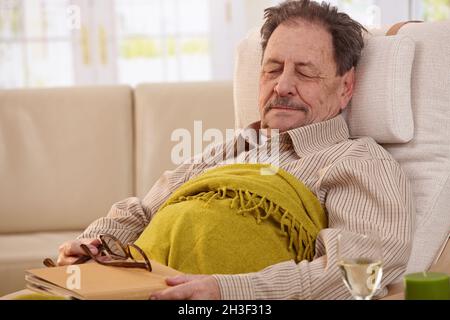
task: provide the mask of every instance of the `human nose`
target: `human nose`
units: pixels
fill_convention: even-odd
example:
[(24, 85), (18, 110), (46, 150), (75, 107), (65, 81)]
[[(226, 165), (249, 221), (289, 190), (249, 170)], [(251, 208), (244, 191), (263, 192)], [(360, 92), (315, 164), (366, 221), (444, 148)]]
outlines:
[(295, 95), (296, 90), (294, 77), (288, 72), (285, 70), (280, 76), (276, 85), (274, 89), (278, 96), (282, 97), (287, 96), (291, 96)]

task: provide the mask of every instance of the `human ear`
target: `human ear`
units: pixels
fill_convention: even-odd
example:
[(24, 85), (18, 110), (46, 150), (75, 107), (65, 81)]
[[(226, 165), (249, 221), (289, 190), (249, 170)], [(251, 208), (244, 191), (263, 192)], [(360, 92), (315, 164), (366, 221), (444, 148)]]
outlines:
[(353, 95), (355, 83), (355, 68), (353, 67), (343, 75), (341, 81), (341, 88), (339, 96), (340, 100), (340, 106), (341, 110), (344, 110), (347, 106), (351, 99)]

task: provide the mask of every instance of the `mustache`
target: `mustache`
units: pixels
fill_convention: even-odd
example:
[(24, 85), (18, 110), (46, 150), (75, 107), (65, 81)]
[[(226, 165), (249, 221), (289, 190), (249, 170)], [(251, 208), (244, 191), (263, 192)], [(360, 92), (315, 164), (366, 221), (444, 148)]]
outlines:
[(268, 102), (264, 107), (264, 111), (265, 113), (269, 111), (275, 107), (279, 107), (280, 106), (290, 109), (297, 110), (305, 112), (309, 112), (309, 107), (305, 104), (292, 101), (292, 99), (288, 97), (276, 97)]

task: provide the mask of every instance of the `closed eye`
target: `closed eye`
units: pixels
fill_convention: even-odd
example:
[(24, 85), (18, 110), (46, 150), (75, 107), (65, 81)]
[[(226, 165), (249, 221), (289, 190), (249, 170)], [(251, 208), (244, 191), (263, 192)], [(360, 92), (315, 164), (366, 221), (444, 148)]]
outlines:
[(310, 78), (316, 78), (313, 76), (311, 76), (301, 72), (297, 72), (297, 74), (303, 77)]
[(299, 71), (297, 71), (298, 76), (301, 78), (307, 79), (310, 80), (323, 80), (324, 78), (319, 75), (309, 75)]

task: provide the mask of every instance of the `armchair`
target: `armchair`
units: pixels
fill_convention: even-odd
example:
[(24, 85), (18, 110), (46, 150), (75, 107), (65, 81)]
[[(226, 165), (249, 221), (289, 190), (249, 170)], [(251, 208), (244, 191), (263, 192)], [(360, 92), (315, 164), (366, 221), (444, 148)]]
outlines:
[[(360, 64), (357, 70), (357, 83), (353, 100), (347, 114), (347, 119), (352, 136), (369, 135), (386, 148), (402, 166), (412, 183), (416, 208), (415, 235), (413, 241), (413, 246), (406, 273), (418, 272), (431, 269), (450, 273), (450, 245), (445, 246), (450, 236), (450, 147), (448, 140), (450, 132), (450, 21), (443, 22), (400, 24), (396, 25), (386, 34), (387, 29), (373, 30), (365, 37), (366, 44)], [(257, 108), (257, 86), (260, 67), (261, 53), (258, 30), (252, 30), (238, 46), (234, 82), (235, 96), (235, 123), (237, 127), (242, 127), (258, 119)], [(398, 292), (399, 288), (391, 292), (392, 296)]]

